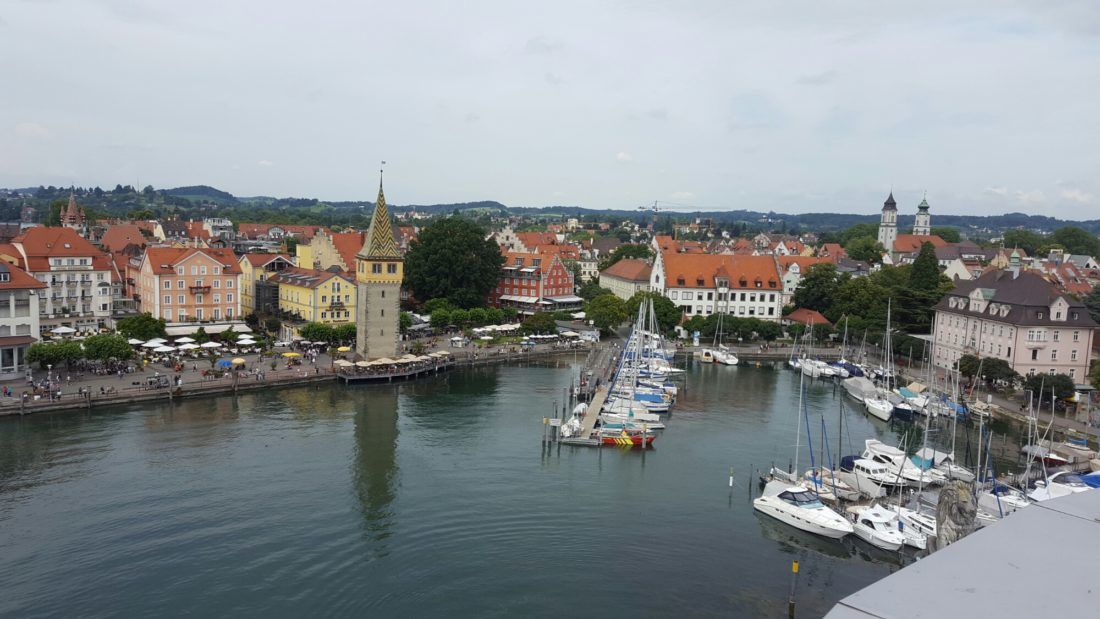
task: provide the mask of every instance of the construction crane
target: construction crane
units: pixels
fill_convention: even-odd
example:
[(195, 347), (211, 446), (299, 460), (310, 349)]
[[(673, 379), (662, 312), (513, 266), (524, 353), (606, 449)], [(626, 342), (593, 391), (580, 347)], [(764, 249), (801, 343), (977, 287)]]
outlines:
[(645, 211), (647, 210), (652, 211), (652, 227), (655, 232), (657, 225), (657, 220), (658, 212), (663, 211), (668, 209), (659, 208), (659, 201), (654, 201), (653, 206), (640, 206), (636, 209), (640, 211)]

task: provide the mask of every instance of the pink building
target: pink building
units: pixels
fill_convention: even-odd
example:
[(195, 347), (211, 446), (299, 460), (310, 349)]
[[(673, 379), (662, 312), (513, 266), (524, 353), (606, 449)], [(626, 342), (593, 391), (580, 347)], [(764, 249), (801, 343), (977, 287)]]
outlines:
[(147, 312), (168, 322), (227, 320), (239, 317), (241, 313), (240, 286), (241, 269), (232, 250), (208, 248), (172, 248), (164, 247), (147, 249), (138, 274), (138, 294), (136, 298), (142, 312)]
[(1090, 364), (1093, 334), (1098, 325), (1092, 319), (1083, 303), (1060, 292), (1056, 286), (1038, 273), (1016, 270), (990, 271), (973, 280), (958, 282), (955, 288), (936, 305), (933, 334), (935, 343), (934, 362), (937, 367), (949, 368), (963, 355), (968, 354), (1005, 360), (1021, 375), (1040, 373), (1067, 374), (1077, 382), (1086, 381)]

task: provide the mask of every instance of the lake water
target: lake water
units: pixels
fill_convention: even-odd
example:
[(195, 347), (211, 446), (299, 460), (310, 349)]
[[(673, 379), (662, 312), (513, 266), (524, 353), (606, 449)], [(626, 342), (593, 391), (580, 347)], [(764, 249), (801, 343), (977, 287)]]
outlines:
[[(801, 561), (797, 593), (799, 616), (821, 616), (837, 600), (899, 568), (899, 559), (852, 540), (825, 542), (755, 514), (749, 501), (753, 467), (786, 466), (794, 451), (799, 377), (781, 368), (693, 367), (671, 420), (651, 451), (565, 447), (541, 450), (542, 417), (549, 414), (577, 369), (563, 364), (478, 368), (401, 386), (332, 386), (290, 388), (237, 396), (0, 420), (0, 616), (113, 615), (279, 616), (328, 615), (417, 616), (785, 616), (791, 560)], [(824, 415), (835, 457), (838, 402), (830, 385), (814, 383), (806, 391), (816, 448)], [(855, 451), (869, 435), (897, 443), (898, 431), (851, 410), (844, 419)], [(736, 486), (727, 486), (732, 465)]]

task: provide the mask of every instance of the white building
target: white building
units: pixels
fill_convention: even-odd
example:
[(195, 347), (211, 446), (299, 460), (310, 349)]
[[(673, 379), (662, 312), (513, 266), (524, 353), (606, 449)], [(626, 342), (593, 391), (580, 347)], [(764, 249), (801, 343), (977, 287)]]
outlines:
[(10, 380), (24, 377), (27, 368), (26, 349), (39, 338), (39, 292), (46, 288), (45, 284), (32, 277), (16, 266), (0, 261), (0, 380)]
[(651, 265), (644, 260), (630, 259), (622, 259), (598, 274), (600, 287), (606, 288), (620, 298), (625, 300), (629, 299), (638, 292), (644, 292), (648, 290), (652, 269)]
[(781, 278), (775, 257), (722, 254), (679, 253), (674, 251), (658, 252), (651, 274), (650, 290), (665, 295), (687, 315), (708, 315), (718, 312), (778, 322), (781, 318), (783, 295)]
[(40, 330), (44, 332), (60, 326), (67, 326), (83, 332), (91, 332), (110, 326), (112, 313), (112, 282), (115, 271), (109, 257), (72, 229), (63, 227), (37, 227), (27, 229), (22, 235), (13, 239), (12, 244), (20, 253), (22, 265), (28, 273), (46, 286), (39, 304)]
[(898, 234), (897, 225), (897, 204), (891, 192), (885, 202), (881, 212), (880, 223), (877, 240), (885, 248), (887, 252), (891, 252)]

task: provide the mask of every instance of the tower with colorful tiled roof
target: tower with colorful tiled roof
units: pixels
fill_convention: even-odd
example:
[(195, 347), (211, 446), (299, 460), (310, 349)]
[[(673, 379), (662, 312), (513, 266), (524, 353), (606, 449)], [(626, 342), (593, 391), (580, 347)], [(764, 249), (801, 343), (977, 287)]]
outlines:
[(926, 236), (931, 235), (931, 224), (929, 211), (930, 207), (925, 196), (918, 206), (918, 211), (915, 217), (915, 222), (913, 230), (913, 234)]
[(891, 252), (898, 234), (897, 227), (897, 217), (898, 215), (896, 202), (891, 192), (884, 204), (882, 210), (877, 240), (887, 252)]
[(68, 204), (62, 208), (60, 215), (61, 224), (65, 227), (72, 228), (82, 235), (86, 234), (86, 225), (85, 216), (83, 208), (78, 205), (75, 199), (75, 192), (71, 192)]
[(356, 272), (357, 292), (356, 315), (357, 334), (356, 353), (367, 359), (396, 356), (399, 338), (400, 289), (403, 277), (403, 258), (395, 242), (380, 179), (378, 196), (364, 244), (356, 256)]

